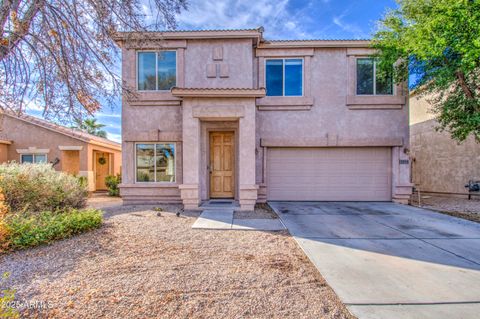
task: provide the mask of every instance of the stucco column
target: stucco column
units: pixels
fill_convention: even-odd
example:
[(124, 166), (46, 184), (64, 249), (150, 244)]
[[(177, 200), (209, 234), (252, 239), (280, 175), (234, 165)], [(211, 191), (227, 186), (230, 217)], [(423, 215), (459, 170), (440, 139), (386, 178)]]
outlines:
[(199, 182), (200, 144), (200, 122), (198, 118), (194, 118), (192, 112), (192, 105), (188, 101), (184, 101), (183, 108), (183, 184), (179, 185), (181, 196), (185, 209), (198, 209), (200, 202)]
[(254, 101), (245, 106), (245, 116), (239, 119), (239, 202), (241, 210), (252, 211), (257, 200), (258, 186), (255, 179), (255, 169), (256, 165), (255, 158), (255, 136), (256, 132), (255, 127), (255, 103)]

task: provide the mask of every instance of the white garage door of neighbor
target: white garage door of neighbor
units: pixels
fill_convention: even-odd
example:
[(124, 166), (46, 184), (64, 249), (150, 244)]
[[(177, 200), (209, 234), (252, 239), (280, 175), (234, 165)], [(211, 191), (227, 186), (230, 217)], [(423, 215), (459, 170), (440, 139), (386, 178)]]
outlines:
[(330, 201), (391, 201), (391, 149), (386, 147), (364, 147), (360, 148), (267, 148), (267, 200)]

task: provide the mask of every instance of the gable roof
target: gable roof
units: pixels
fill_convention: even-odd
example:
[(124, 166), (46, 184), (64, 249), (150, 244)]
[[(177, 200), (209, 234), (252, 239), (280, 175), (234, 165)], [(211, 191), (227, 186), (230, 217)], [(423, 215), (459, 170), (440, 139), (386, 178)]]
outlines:
[(20, 114), (14, 113), (10, 111), (4, 111), (0, 114), (11, 117), (30, 124), (35, 125), (54, 132), (65, 135), (70, 137), (87, 143), (114, 149), (121, 150), (121, 144), (110, 140), (105, 138), (99, 137), (92, 134), (87, 133), (78, 129), (66, 127), (49, 121), (25, 114)]
[(118, 43), (130, 40), (137, 40), (147, 38), (151, 40), (162, 39), (160, 40), (193, 39), (233, 39), (248, 38), (257, 39), (257, 41), (262, 41), (263, 27), (251, 29), (215, 29), (193, 30), (177, 30), (155, 31), (127, 32), (117, 32), (113, 39)]

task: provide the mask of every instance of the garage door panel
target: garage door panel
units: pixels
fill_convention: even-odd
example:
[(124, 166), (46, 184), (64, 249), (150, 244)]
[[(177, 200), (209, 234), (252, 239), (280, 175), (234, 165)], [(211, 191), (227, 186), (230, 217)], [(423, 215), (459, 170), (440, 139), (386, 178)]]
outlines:
[(267, 195), (269, 200), (322, 200), (383, 201), (391, 199), (391, 152), (389, 148), (269, 148), (267, 155)]

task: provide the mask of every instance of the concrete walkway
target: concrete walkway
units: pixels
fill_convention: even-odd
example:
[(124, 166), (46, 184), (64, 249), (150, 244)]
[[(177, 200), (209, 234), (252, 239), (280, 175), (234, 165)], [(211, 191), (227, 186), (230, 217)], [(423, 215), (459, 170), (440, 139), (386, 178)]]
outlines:
[(285, 228), (280, 219), (235, 219), (233, 209), (223, 209), (219, 210), (204, 210), (192, 226), (195, 229), (206, 229), (229, 230), (246, 230), (269, 231), (273, 231), (284, 230)]
[(353, 314), (360, 318), (478, 318), (480, 311), (480, 224), (475, 223), (414, 207), (390, 203), (342, 203), (328, 202), (318, 203), (271, 202), (271, 206), (275, 210), (291, 233), (320, 272)]

